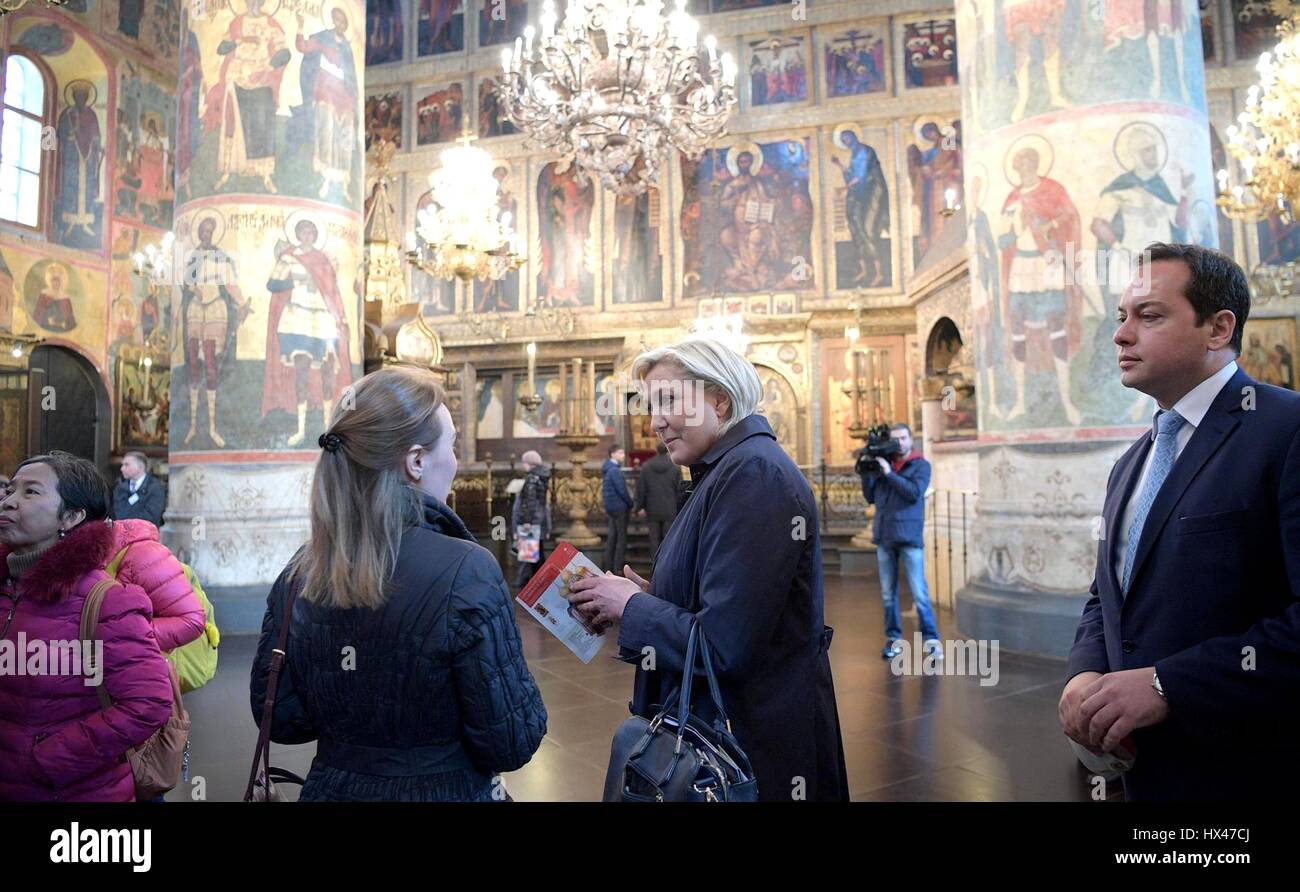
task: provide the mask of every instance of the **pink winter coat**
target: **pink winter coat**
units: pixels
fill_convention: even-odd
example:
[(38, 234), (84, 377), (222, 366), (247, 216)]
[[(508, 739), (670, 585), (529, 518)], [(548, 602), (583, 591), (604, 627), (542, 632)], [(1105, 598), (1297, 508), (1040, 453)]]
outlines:
[(147, 520), (129, 519), (113, 521), (111, 527), (115, 535), (113, 555), (127, 547), (127, 552), (117, 570), (116, 577), (124, 583), (137, 585), (145, 591), (152, 603), (153, 625), (160, 649), (165, 653), (198, 638), (205, 631), (205, 612), (186, 577), (180, 563), (160, 541), (157, 527)]
[[(116, 585), (107, 593), (102, 606), (97, 636), (103, 641), (103, 682), (114, 704), (102, 711), (96, 690), (83, 675), (0, 671), (0, 801), (134, 801), (134, 780), (124, 753), (148, 739), (170, 716), (172, 701), (170, 673), (153, 632), (149, 599), (138, 585)], [(77, 641), (83, 602), (98, 580), (108, 578), (103, 569), (114, 553), (114, 531), (102, 521), (85, 522), (43, 555), (17, 583), (8, 577), (5, 546), (0, 547), (0, 627), (16, 602), (14, 617), (5, 640), (16, 643), (23, 634), (30, 654), (35, 642)]]

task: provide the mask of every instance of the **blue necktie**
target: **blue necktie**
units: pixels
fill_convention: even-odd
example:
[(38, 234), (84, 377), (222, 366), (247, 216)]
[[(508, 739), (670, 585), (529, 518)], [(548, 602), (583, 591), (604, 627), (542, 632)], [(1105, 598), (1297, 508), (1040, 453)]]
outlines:
[(1177, 456), (1177, 434), (1186, 420), (1174, 410), (1157, 415), (1157, 433), (1154, 454), (1150, 468), (1137, 502), (1128, 534), (1121, 591), (1127, 593), (1138, 545), (1147, 515)]

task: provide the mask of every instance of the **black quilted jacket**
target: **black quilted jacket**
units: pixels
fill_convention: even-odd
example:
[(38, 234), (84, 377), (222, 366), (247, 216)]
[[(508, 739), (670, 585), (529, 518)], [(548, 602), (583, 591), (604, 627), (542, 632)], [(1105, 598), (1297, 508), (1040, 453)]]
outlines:
[[(511, 600), (497, 562), (444, 503), (426, 497), (422, 522), (406, 531), (384, 605), (377, 610), (322, 607), (296, 598), (287, 649), (288, 661), (278, 686), (271, 737), (276, 743), (320, 742), (300, 800), (485, 801), (505, 798), (492, 776), (527, 764), (546, 733), (547, 712), (523, 656)], [(287, 570), (273, 585), (250, 681), (254, 721), (260, 719), (270, 658), (283, 612)]]

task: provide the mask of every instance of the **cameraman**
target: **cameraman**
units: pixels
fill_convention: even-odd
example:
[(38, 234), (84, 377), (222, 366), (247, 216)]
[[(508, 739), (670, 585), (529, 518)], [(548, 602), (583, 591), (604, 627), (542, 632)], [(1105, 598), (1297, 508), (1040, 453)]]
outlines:
[(886, 429), (883, 425), (873, 431), (865, 448), (859, 452), (856, 466), (867, 502), (876, 505), (872, 536), (877, 548), (879, 575), (884, 612), (886, 642), (881, 655), (887, 660), (900, 653), (902, 633), (898, 597), (898, 572), (901, 564), (916, 607), (926, 654), (942, 660), (943, 653), (925, 579), (923, 542), (924, 498), (931, 479), (931, 466), (914, 448), (909, 425), (898, 423)]

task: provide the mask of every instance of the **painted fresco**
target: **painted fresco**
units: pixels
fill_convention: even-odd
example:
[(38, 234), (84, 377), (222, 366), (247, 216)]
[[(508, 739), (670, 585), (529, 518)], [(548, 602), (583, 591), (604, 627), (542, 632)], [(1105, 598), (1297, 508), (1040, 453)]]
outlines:
[(196, 197), (218, 193), (292, 196), (326, 201), (344, 208), (361, 203), (363, 155), (354, 144), (359, 122), (362, 21), (359, 3), (336, 4), (320, 10), (325, 19), (256, 0), (234, 0), (235, 14), (223, 8), (204, 19), (188, 20), (195, 40), (186, 39), (187, 50), (181, 61), (181, 127), (193, 126), (192, 117), (197, 113), (199, 135), (192, 150), (185, 195)]
[[(508, 273), (501, 279), (489, 282), (474, 280), (472, 287), (474, 311), (482, 313), (515, 311), (520, 308), (524, 266)], [(498, 208), (502, 215), (509, 214), (511, 223), (519, 231), (526, 224), (521, 218), (522, 177), (509, 161), (497, 161), (493, 174), (498, 183)]]
[(462, 83), (458, 82), (441, 87), (432, 87), (417, 91), (415, 107), (416, 146), (424, 146), (453, 141), (461, 134), (464, 124), (464, 88)]
[(955, 191), (955, 203), (961, 203), (963, 188), (961, 121), (928, 116), (916, 120), (912, 125), (911, 140), (907, 146), (907, 170), (911, 194), (912, 247), (913, 269), (920, 263), (926, 252), (942, 231), (946, 222), (943, 212), (947, 204), (947, 190)]
[(829, 158), (838, 175), (832, 177), (834, 219), (832, 225), (834, 245), (835, 287), (840, 290), (890, 287), (893, 282), (893, 270), (890, 186), (891, 174), (887, 174), (883, 158), (887, 157), (888, 136), (885, 131), (865, 132), (865, 128), (847, 124), (836, 127), (830, 136)]
[(173, 146), (177, 103), (172, 89), (163, 86), (127, 61), (120, 70), (116, 114), (116, 135), (114, 173), (114, 215), (164, 230), (170, 228), (173, 214), (175, 161)]
[(181, 4), (173, 0), (118, 0), (104, 4), (104, 33), (129, 41), (148, 55), (165, 70), (170, 70), (176, 63), (181, 37)]
[(1272, 49), (1278, 42), (1276, 30), (1281, 20), (1273, 14), (1268, 3), (1257, 0), (1232, 0), (1231, 5), (1233, 18), (1236, 58), (1241, 61), (1255, 62), (1261, 54)]
[(808, 290), (816, 288), (812, 248), (815, 210), (809, 186), (811, 141), (808, 137), (767, 143), (742, 143), (708, 151), (697, 162), (682, 158), (683, 197), (679, 225), (684, 253), (683, 295), (689, 298), (713, 294), (781, 290)]
[(479, 15), (479, 47), (485, 47), (513, 43), (516, 38), (522, 37), (530, 15), (528, 0), (482, 0)]
[(478, 135), (483, 138), (515, 134), (516, 129), (509, 119), (499, 94), (497, 81), (491, 77), (483, 77), (478, 82)]
[(418, 55), (423, 56), (462, 51), (464, 47), (465, 0), (419, 0), (417, 18)]
[(613, 211), (613, 250), (610, 267), (610, 297), (613, 305), (651, 303), (664, 300), (664, 256), (662, 248), (662, 192), (655, 187), (638, 196), (610, 195)]
[(1296, 346), (1296, 321), (1294, 317), (1269, 318), (1252, 316), (1243, 328), (1243, 349), (1239, 361), (1242, 369), (1257, 381), (1293, 390), (1297, 389), (1295, 362)]
[(825, 84), (825, 96), (830, 99), (886, 91), (888, 72), (885, 37), (881, 26), (865, 25), (831, 32), (822, 41)]
[(387, 92), (368, 96), (365, 103), (365, 145), (368, 150), (375, 142), (386, 141), (393, 143), (396, 148), (401, 148), (403, 129), (403, 103), (401, 90), (394, 92)]
[(810, 98), (808, 54), (810, 40), (805, 33), (777, 35), (747, 41), (747, 63), (744, 75), (747, 79), (749, 104), (753, 107), (804, 101)]
[(955, 21), (950, 19), (931, 20), (906, 23), (903, 28), (903, 56), (905, 85), (910, 88), (946, 86), (958, 84), (958, 64), (957, 39)]
[(538, 262), (536, 293), (538, 300), (550, 306), (592, 306), (595, 300), (597, 259), (599, 255), (598, 219), (595, 214), (597, 189), (594, 180), (581, 183), (574, 165), (566, 162), (553, 162), (542, 167), (537, 178), (535, 195), (538, 220), (538, 244), (534, 256)]
[(403, 54), (403, 22), (404, 14), (399, 0), (366, 0), (366, 40), (365, 65), (375, 65), (401, 61)]

